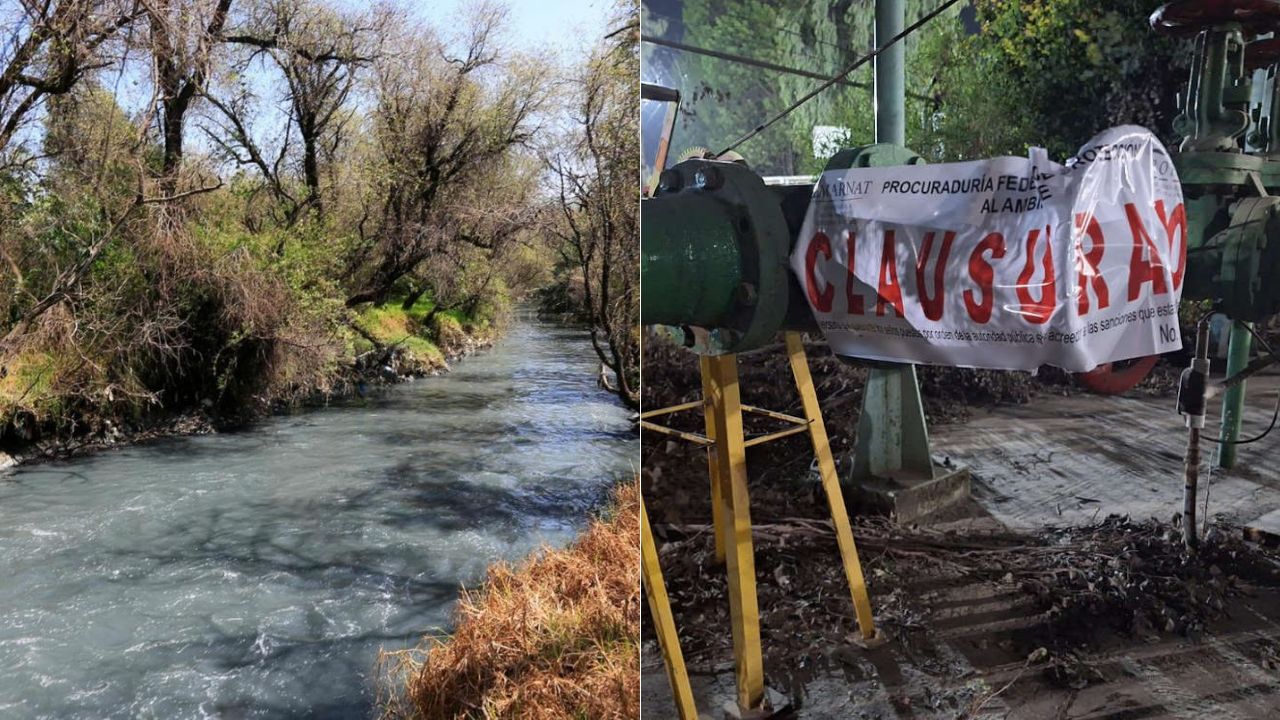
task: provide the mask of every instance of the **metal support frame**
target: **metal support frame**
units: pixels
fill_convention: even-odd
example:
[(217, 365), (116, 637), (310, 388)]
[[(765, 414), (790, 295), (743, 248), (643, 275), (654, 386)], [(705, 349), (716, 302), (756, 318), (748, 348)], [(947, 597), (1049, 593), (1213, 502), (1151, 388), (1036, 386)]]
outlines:
[[(804, 413), (804, 418), (741, 404), (736, 354), (699, 357), (704, 399), (641, 413), (641, 427), (707, 447), (713, 506), (713, 527), (717, 558), (725, 562), (727, 570), (739, 710), (744, 714), (761, 711), (765, 693), (747, 481), (745, 448), (807, 431), (815, 454), (862, 640), (869, 647), (883, 640), (875, 628), (873, 614), (835, 464), (800, 333), (788, 332), (785, 337), (786, 349)], [(677, 430), (655, 423), (652, 419), (702, 406), (704, 410), (705, 436)], [(789, 428), (746, 439), (743, 426), (743, 413), (758, 414), (788, 423)]]
[(641, 532), (642, 577), (646, 596), (655, 625), (655, 630), (679, 716), (681, 720), (697, 720), (698, 716), (661, 569), (646, 510), (641, 499), (640, 511)]
[(877, 637), (871, 606), (855, 543), (848, 518), (847, 511), (827, 433), (806, 357), (800, 333), (788, 332), (785, 337), (786, 347), (808, 425), (811, 442), (817, 461), (823, 489), (826, 495), (857, 620), (863, 639), (869, 642)]
[(721, 528), (715, 534), (724, 538), (738, 703), (740, 710), (751, 710), (760, 707), (764, 698), (764, 684), (748, 492), (743, 424), (736, 354), (708, 358), (709, 379), (703, 379), (712, 392), (704, 399), (710, 404), (714, 425), (715, 443), (713, 452), (720, 493), (712, 501), (720, 507)]
[[(721, 492), (721, 483), (716, 453), (712, 450), (707, 453), (708, 470), (712, 502), (714, 545), (714, 554), (717, 562), (724, 563), (726, 559), (724, 520), (721, 506), (718, 500)], [(712, 404), (707, 400), (715, 394), (711, 379), (712, 375), (711, 356), (699, 356), (703, 400), (699, 404), (703, 409), (706, 439), (714, 447), (716, 436), (716, 423)]]

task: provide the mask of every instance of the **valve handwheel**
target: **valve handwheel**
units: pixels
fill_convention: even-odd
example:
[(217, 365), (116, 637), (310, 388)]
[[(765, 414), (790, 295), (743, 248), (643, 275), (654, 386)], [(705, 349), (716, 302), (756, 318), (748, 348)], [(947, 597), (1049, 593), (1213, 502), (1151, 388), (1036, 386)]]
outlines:
[(1157, 9), (1150, 17), (1150, 25), (1157, 31), (1172, 35), (1193, 35), (1222, 24), (1233, 23), (1241, 25), (1243, 30), (1251, 34), (1270, 32), (1280, 28), (1280, 3), (1273, 0), (1176, 0)]
[(1118, 395), (1134, 387), (1150, 373), (1158, 360), (1158, 356), (1153, 355), (1128, 360), (1105, 363), (1088, 372), (1078, 373), (1077, 377), (1081, 384), (1094, 393), (1104, 395)]

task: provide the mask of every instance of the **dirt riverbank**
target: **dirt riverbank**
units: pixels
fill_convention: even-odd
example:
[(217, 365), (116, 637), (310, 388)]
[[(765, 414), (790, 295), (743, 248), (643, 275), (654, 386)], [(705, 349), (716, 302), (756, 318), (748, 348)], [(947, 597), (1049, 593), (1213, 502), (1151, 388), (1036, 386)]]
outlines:
[(376, 392), (386, 386), (447, 373), (452, 364), (470, 355), (491, 348), (501, 335), (491, 325), (484, 328), (461, 329), (439, 344), (440, 355), (420, 358), (402, 347), (389, 346), (354, 358), (340, 370), (339, 377), (329, 392), (291, 400), (263, 398), (233, 414), (217, 413), (211, 403), (205, 406), (174, 412), (157, 411), (137, 419), (104, 418), (64, 431), (32, 429), (28, 437), (11, 434), (0, 448), (0, 468), (77, 457), (163, 438), (199, 435), (241, 429), (264, 417), (304, 409), (320, 407), (335, 400)]

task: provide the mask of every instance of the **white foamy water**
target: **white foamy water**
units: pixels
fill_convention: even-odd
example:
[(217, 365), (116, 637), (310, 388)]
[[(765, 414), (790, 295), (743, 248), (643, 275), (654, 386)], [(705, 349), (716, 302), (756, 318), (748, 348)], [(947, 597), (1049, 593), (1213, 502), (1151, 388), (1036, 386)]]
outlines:
[(475, 582), (494, 559), (522, 557), (542, 543), (565, 544), (604, 499), (611, 481), (633, 474), (639, 450), (625, 410), (595, 386), (594, 356), (582, 332), (521, 320), (495, 349), (460, 362), (450, 374), (393, 387), (379, 397), (268, 420), (243, 432), (157, 442), (72, 461), (22, 468), (0, 477), (0, 718), (361, 718), (373, 712), (372, 670), (379, 649), (411, 646), (423, 632), (447, 626), (459, 584)]

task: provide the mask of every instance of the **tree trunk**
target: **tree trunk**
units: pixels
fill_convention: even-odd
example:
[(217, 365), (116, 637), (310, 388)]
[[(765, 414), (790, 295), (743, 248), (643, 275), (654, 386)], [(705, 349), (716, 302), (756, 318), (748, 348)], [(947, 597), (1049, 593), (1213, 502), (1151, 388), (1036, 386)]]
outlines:
[(349, 296), (345, 303), (346, 307), (350, 308), (367, 303), (379, 303), (383, 294), (381, 291), (370, 289), (364, 289), (356, 292)]
[(174, 98), (163, 102), (162, 120), (163, 140), (163, 153), (162, 176), (167, 185), (166, 190), (172, 191), (176, 179), (176, 175), (181, 166), (183, 155), (184, 118), (187, 103), (180, 98)]
[(320, 193), (320, 174), (316, 139), (311, 133), (303, 133), (304, 149), (303, 161), (304, 181), (308, 191), (307, 205), (313, 206), (318, 217), (324, 215)]
[(401, 306), (403, 310), (407, 311), (411, 309), (425, 293), (428, 289), (425, 284), (411, 291), (403, 301)]

